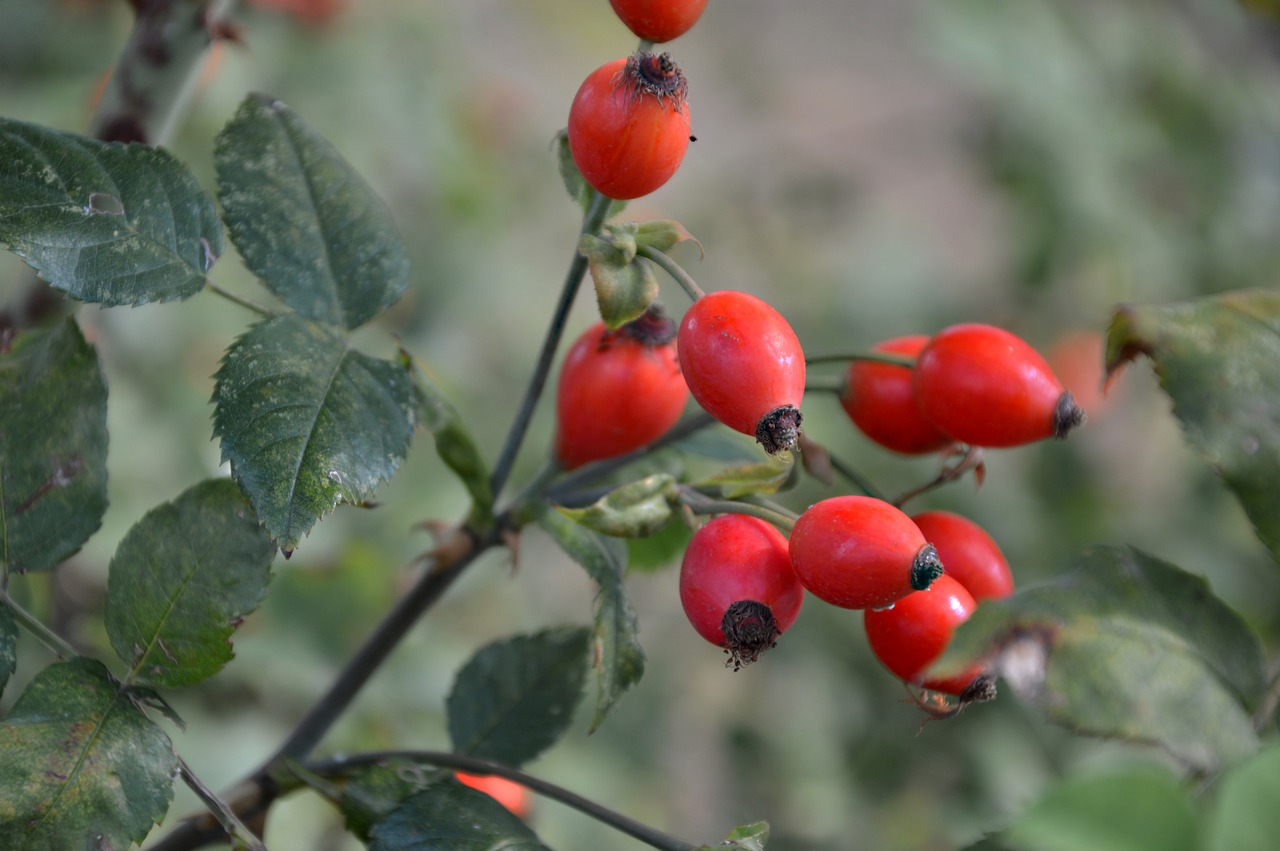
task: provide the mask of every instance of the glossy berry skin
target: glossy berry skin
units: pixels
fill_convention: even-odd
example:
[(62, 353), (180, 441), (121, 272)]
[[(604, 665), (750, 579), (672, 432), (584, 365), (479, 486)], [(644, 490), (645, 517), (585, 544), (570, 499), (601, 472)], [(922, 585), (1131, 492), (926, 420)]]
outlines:
[(937, 578), (927, 590), (913, 592), (889, 608), (880, 610), (868, 609), (864, 615), (864, 623), (871, 649), (884, 666), (902, 680), (936, 691), (960, 696), (983, 671), (980, 666), (974, 666), (955, 676), (935, 679), (918, 679), (921, 673), (940, 656), (949, 644), (955, 629), (971, 616), (977, 604), (961, 584), (946, 574)]
[(769, 522), (743, 515), (722, 515), (709, 522), (693, 534), (682, 561), (679, 583), (680, 600), (691, 625), (704, 639), (726, 650), (735, 669), (750, 662), (775, 644), (777, 638), (795, 622), (805, 595), (790, 566), (787, 539)]
[(919, 354), (914, 372), (914, 389), (922, 412), (938, 429), (958, 441), (981, 447), (1012, 447), (1052, 437), (1061, 438), (1084, 421), (1084, 415), (1042, 356), (1031, 346), (1013, 333), (990, 325), (971, 323), (952, 326), (936, 334)]
[(570, 346), (561, 370), (557, 391), (557, 426), (554, 444), (555, 457), (563, 469), (572, 469), (595, 460), (618, 456), (647, 445), (668, 431), (679, 418), (688, 397), (675, 349), (673, 321), (664, 314), (652, 310), (643, 317), (612, 332), (601, 321), (591, 326)]
[[(925, 418), (917, 403), (913, 385), (913, 371), (910, 367), (867, 361), (855, 361), (848, 367), (840, 397), (840, 403), (856, 427), (870, 439), (893, 451), (905, 454), (922, 454), (940, 450), (953, 441)], [(929, 339), (928, 335), (911, 335), (889, 339), (874, 346), (873, 351), (916, 358)]]
[(946, 574), (960, 583), (977, 601), (1007, 597), (1013, 593), (1014, 583), (1009, 564), (995, 540), (978, 524), (960, 515), (945, 511), (930, 511), (913, 515), (912, 519), (924, 536), (936, 549), (946, 569)]
[(801, 419), (799, 409), (805, 386), (805, 358), (799, 342), (789, 323), (772, 307), (758, 297), (739, 291), (726, 290), (709, 293), (693, 303), (684, 316), (677, 334), (681, 369), (694, 399), (714, 418), (736, 431), (755, 436), (770, 454), (791, 448), (795, 443)]
[(638, 37), (657, 43), (667, 42), (685, 33), (699, 19), (707, 4), (707, 0), (610, 0), (610, 4), (623, 23)]
[(532, 809), (531, 795), (527, 788), (506, 778), (495, 775), (473, 775), (460, 772), (455, 772), (456, 778), (465, 785), (489, 795), (497, 801), (518, 818), (527, 819)]
[(571, 105), (567, 130), (571, 156), (586, 182), (608, 198), (627, 200), (649, 194), (667, 182), (680, 166), (690, 141), (690, 117), (685, 77), (666, 54), (640, 53), (608, 63), (591, 73), (581, 85)]
[(803, 513), (792, 530), (789, 549), (791, 562), (797, 577), (807, 590), (824, 601), (843, 608), (858, 609), (889, 606), (916, 590), (926, 588), (943, 571), (936, 554), (918, 528), (905, 513), (885, 501), (868, 497), (851, 495), (830, 498), (814, 504)]

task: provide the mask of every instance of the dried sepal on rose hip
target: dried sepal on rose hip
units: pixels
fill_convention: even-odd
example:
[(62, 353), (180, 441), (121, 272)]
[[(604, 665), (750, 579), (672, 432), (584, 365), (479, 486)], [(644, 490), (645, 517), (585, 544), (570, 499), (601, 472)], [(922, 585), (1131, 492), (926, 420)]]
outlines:
[(667, 182), (680, 166), (690, 141), (690, 117), (687, 80), (670, 55), (644, 51), (603, 65), (586, 78), (572, 101), (566, 132), (573, 161), (587, 183), (606, 197), (623, 201), (649, 194)]
[(610, 4), (621, 21), (639, 38), (658, 43), (666, 42), (675, 39), (689, 30), (702, 14), (707, 4), (707, 0), (610, 0)]
[(678, 350), (683, 374), (694, 399), (718, 421), (739, 432), (753, 436), (771, 455), (794, 447), (802, 421), (800, 410), (805, 384), (805, 359), (798, 338), (783, 316), (763, 300), (741, 291), (723, 290), (710, 293), (694, 302), (681, 321), (678, 337)]
[(592, 461), (614, 457), (639, 449), (665, 434), (679, 418), (688, 397), (675, 349), (676, 325), (659, 304), (653, 304), (640, 318), (611, 331), (599, 321), (582, 333), (567, 352), (560, 374), (557, 390), (557, 422), (554, 445), (555, 458), (563, 469), (573, 469)]
[(911, 518), (927, 540), (933, 544), (946, 568), (946, 574), (959, 582), (977, 601), (1007, 597), (1013, 593), (1014, 581), (1009, 563), (995, 540), (977, 523), (953, 512), (935, 510), (914, 514)]
[(1012, 447), (1052, 437), (1062, 438), (1085, 421), (1085, 412), (1076, 403), (1042, 355), (1020, 337), (1004, 329), (980, 323), (961, 323), (947, 328), (933, 336), (917, 357), (913, 384), (920, 410), (938, 429), (960, 442), (983, 447)]
[(797, 578), (811, 593), (829, 603), (843, 608), (860, 609), (891, 606), (914, 591), (925, 589), (944, 572), (935, 550), (908, 516), (890, 503), (871, 497), (848, 495), (829, 498), (814, 504), (801, 514), (792, 531), (789, 546), (790, 559)]
[(758, 659), (759, 655), (776, 645), (778, 639), (795, 621), (805, 595), (790, 566), (787, 538), (769, 523), (754, 517), (732, 514), (716, 517), (694, 533), (683, 558), (678, 588), (683, 609), (695, 630), (709, 642), (724, 649), (734, 670)]

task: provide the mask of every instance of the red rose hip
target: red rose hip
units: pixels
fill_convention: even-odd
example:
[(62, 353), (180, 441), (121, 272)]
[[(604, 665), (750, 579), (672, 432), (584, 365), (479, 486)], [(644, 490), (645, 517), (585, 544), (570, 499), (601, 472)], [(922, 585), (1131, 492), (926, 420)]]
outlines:
[(1033, 347), (1011, 332), (989, 325), (971, 323), (952, 326), (936, 334), (919, 354), (914, 371), (914, 389), (922, 412), (937, 428), (958, 441), (981, 447), (1011, 447), (1052, 437), (1063, 438), (1086, 418), (1043, 357)]
[(669, 41), (685, 33), (699, 19), (707, 4), (707, 0), (609, 0), (617, 15), (630, 30), (640, 38), (657, 43)]
[(884, 666), (902, 680), (936, 691), (960, 696), (983, 672), (982, 666), (974, 666), (955, 676), (923, 680), (919, 677), (946, 649), (956, 628), (971, 616), (978, 605), (961, 584), (946, 574), (937, 578), (928, 589), (914, 592), (888, 608), (880, 610), (868, 609), (864, 614), (864, 624), (871, 649)]
[(907, 515), (884, 500), (861, 496), (840, 496), (817, 502), (803, 513), (792, 530), (789, 547), (792, 566), (799, 580), (811, 593), (827, 602), (844, 608), (857, 609), (889, 606), (916, 590), (927, 588), (942, 572), (942, 566), (934, 549)]
[(710, 521), (693, 535), (683, 558), (679, 582), (680, 601), (691, 624), (704, 639), (726, 650), (735, 669), (756, 660), (760, 654), (774, 646), (779, 636), (794, 623), (803, 601), (803, 589), (791, 569), (787, 540), (775, 527), (760, 519), (743, 515), (722, 515)]
[(583, 82), (571, 104), (567, 132), (571, 156), (586, 182), (608, 198), (627, 200), (649, 194), (671, 179), (681, 163), (690, 141), (690, 119), (685, 76), (669, 56), (644, 52), (613, 61), (597, 69)]
[[(855, 426), (873, 441), (893, 451), (905, 454), (922, 454), (938, 450), (952, 443), (951, 438), (939, 431), (922, 413), (917, 403), (913, 385), (913, 368), (871, 361), (855, 361), (848, 366), (840, 397), (842, 406)], [(911, 335), (887, 340), (874, 346), (872, 351), (911, 357), (916, 357), (930, 339), (927, 335)]]
[(752, 295), (740, 291), (725, 290), (709, 293), (693, 303), (681, 322), (678, 335), (678, 349), (682, 371), (693, 397), (708, 413), (730, 428), (755, 437), (770, 455), (790, 448), (796, 443), (802, 418), (799, 409), (805, 386), (805, 359), (799, 342), (790, 325), (772, 306)]
[(555, 457), (563, 468), (572, 469), (592, 461), (621, 455), (649, 444), (669, 430), (679, 418), (688, 396), (675, 351), (675, 323), (656, 304), (640, 318), (611, 332), (601, 321), (588, 328), (570, 347), (561, 370), (557, 393), (557, 427), (554, 444)]
[(913, 515), (912, 519), (924, 536), (936, 549), (946, 569), (946, 574), (960, 583), (977, 601), (1007, 597), (1014, 592), (1014, 582), (1009, 564), (995, 540), (978, 524), (960, 515), (945, 511), (930, 511)]

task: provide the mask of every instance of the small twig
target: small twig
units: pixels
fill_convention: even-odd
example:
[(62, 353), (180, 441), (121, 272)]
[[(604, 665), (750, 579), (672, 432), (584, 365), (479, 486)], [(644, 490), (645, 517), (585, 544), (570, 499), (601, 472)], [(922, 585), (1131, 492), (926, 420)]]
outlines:
[(829, 459), (831, 467), (852, 483), (867, 496), (877, 499), (885, 500), (883, 493), (877, 488), (861, 473), (835, 456), (830, 454)]
[(520, 784), (541, 795), (553, 799), (660, 851), (695, 851), (701, 847), (661, 832), (559, 786), (499, 763), (453, 753), (430, 751), (388, 751), (362, 754), (313, 763), (306, 767), (319, 776), (343, 776), (349, 769), (374, 765), (393, 759), (402, 759), (474, 774), (499, 776)]
[(30, 632), (53, 653), (61, 659), (70, 659), (79, 656), (78, 652), (64, 639), (44, 624), (37, 618), (21, 606), (8, 594), (7, 590), (0, 590), (0, 603), (9, 609), (18, 623)]
[(793, 513), (763, 506), (759, 504), (734, 500), (718, 500), (699, 493), (687, 487), (681, 487), (678, 501), (697, 514), (704, 515), (739, 514), (755, 517), (776, 526), (788, 534), (794, 526), (797, 518)]
[(232, 840), (250, 851), (269, 851), (264, 842), (260, 839), (237, 817), (228, 804), (208, 788), (194, 773), (182, 757), (178, 755), (179, 772), (184, 782), (209, 809)]
[(689, 274), (669, 256), (663, 252), (650, 246), (640, 246), (637, 251), (638, 255), (647, 259), (664, 270), (688, 295), (692, 301), (696, 301), (704, 296), (704, 292)]
[(936, 477), (892, 500), (892, 504), (900, 508), (909, 501), (929, 491), (962, 478), (969, 471), (975, 471), (980, 486), (982, 480), (984, 451), (981, 447), (965, 447), (959, 461), (952, 465), (943, 467)]
[(218, 286), (206, 278), (205, 287), (210, 292), (261, 316), (269, 318), (276, 315), (273, 311), (248, 299), (233, 293)]
[(916, 361), (914, 357), (878, 352), (859, 352), (855, 353), (835, 353), (806, 357), (806, 365), (812, 365), (830, 363), (844, 363), (858, 361), (877, 363), (910, 368), (914, 366)]
[[(563, 282), (560, 296), (544, 339), (542, 348), (520, 407), (514, 419), (490, 480), (492, 495), (499, 496), (509, 477), (552, 366), (572, 306), (587, 270), (587, 258), (576, 249)], [(607, 216), (612, 200), (594, 190), (594, 199), (584, 218), (580, 233), (597, 232)]]
[(845, 386), (845, 382), (842, 377), (833, 377), (829, 378), (823, 377), (810, 377), (806, 379), (805, 393), (830, 393), (838, 395), (843, 393)]

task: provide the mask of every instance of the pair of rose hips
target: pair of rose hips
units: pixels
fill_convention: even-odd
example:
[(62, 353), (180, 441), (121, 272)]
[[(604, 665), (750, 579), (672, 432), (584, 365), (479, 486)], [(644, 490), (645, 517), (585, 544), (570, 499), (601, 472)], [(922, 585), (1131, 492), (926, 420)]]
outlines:
[(873, 347), (874, 352), (916, 359), (912, 367), (861, 360), (849, 366), (840, 398), (847, 415), (864, 434), (884, 447), (905, 454), (924, 454), (958, 442), (981, 447), (1012, 447), (1052, 437), (1062, 438), (1085, 420), (1085, 415), (1044, 358), (1024, 340), (1005, 329), (978, 323), (953, 325), (932, 336), (914, 335), (890, 339)]
[[(789, 540), (764, 520), (742, 515), (721, 515), (703, 526), (691, 539), (681, 566), (680, 597), (687, 616), (698, 634), (727, 652), (736, 670), (773, 646), (798, 617), (805, 590), (835, 606), (865, 610), (864, 623), (872, 651), (897, 677), (933, 690), (961, 695), (982, 672), (977, 666), (949, 678), (920, 680), (921, 673), (944, 651), (955, 628), (972, 614), (979, 600), (1007, 596), (1014, 589), (1010, 567), (995, 541), (976, 523), (950, 512), (927, 512), (910, 517), (886, 502), (866, 497), (842, 495), (812, 505), (797, 521)], [(944, 575), (940, 561), (950, 566)]]
[(561, 370), (557, 399), (556, 458), (564, 469), (572, 469), (588, 462), (621, 455), (649, 444), (669, 430), (679, 416), (690, 393), (708, 413), (735, 430), (752, 435), (771, 453), (790, 448), (796, 441), (801, 420), (799, 408), (805, 385), (805, 360), (797, 337), (785, 319), (767, 303), (747, 293), (726, 290), (710, 293), (693, 303), (677, 329), (657, 304), (642, 317), (611, 332), (600, 322), (592, 326), (572, 344)]
[[(605, 64), (587, 76), (572, 101), (567, 130), (570, 152), (578, 169), (589, 185), (611, 199), (628, 200), (649, 194), (667, 182), (679, 168), (691, 139), (687, 80), (670, 55), (643, 51)], [(616, 14), (639, 38), (656, 43), (670, 41), (687, 31), (700, 17), (708, 0), (609, 0)]]

